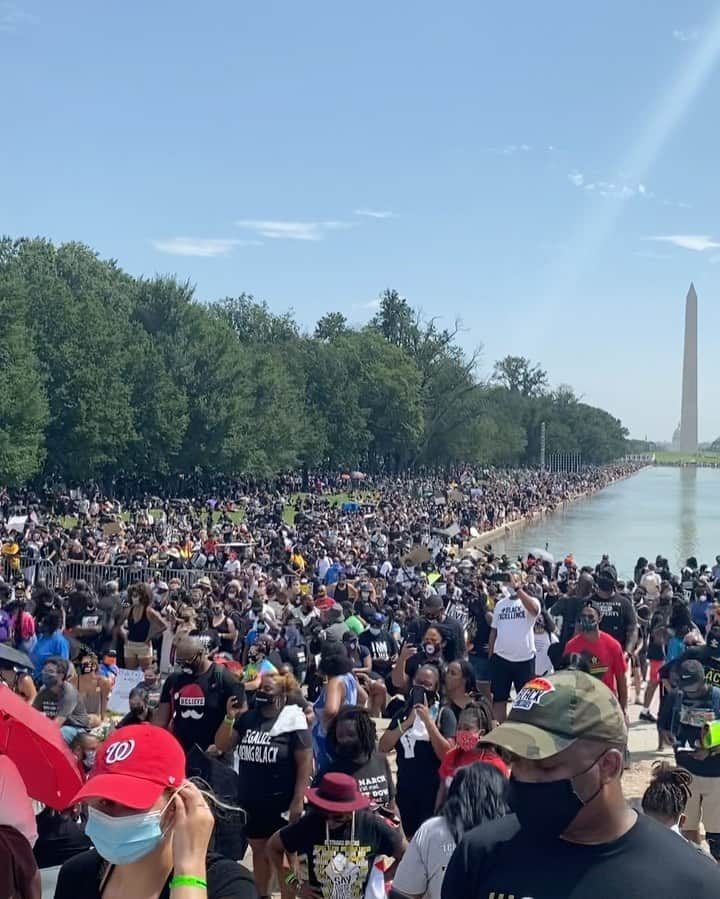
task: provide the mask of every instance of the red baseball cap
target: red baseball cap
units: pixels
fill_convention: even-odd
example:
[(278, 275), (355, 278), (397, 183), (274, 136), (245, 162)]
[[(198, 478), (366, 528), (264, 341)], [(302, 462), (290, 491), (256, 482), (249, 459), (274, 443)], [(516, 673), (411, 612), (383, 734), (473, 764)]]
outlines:
[(88, 780), (75, 796), (72, 803), (91, 798), (104, 798), (134, 809), (149, 809), (167, 788), (179, 787), (185, 779), (186, 762), (184, 752), (177, 740), (165, 729), (149, 724), (127, 725), (116, 731), (97, 751), (96, 760)]

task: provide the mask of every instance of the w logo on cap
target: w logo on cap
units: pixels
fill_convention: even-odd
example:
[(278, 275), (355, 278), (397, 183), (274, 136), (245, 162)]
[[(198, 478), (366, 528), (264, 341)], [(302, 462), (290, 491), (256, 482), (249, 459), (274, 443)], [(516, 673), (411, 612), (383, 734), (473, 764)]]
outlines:
[(131, 739), (117, 742), (109, 746), (105, 755), (105, 763), (108, 765), (124, 761), (130, 757), (134, 751), (135, 747), (135, 740)]

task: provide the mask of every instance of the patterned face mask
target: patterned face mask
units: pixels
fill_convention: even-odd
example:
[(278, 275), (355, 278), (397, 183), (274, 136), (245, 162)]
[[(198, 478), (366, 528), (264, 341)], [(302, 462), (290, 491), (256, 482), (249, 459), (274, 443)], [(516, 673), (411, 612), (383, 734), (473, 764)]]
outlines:
[(463, 751), (470, 751), (476, 748), (481, 735), (479, 731), (473, 730), (458, 730), (456, 734), (456, 745)]

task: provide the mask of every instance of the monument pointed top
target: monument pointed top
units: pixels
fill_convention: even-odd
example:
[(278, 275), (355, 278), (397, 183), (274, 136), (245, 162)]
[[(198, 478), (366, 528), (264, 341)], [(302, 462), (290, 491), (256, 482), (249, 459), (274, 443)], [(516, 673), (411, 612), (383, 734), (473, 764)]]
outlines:
[(692, 295), (693, 297), (697, 298), (695, 287), (693, 282), (691, 282), (688, 292), (687, 296), (689, 299)]

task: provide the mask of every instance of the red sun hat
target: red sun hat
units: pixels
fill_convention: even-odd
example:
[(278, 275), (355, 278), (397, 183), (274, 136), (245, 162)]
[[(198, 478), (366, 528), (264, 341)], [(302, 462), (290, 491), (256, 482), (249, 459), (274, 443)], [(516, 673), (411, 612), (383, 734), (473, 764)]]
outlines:
[(186, 761), (182, 747), (169, 732), (159, 727), (148, 724), (127, 725), (116, 731), (97, 751), (95, 763), (88, 780), (75, 796), (71, 804), (91, 798), (103, 798), (134, 809), (145, 810), (153, 806), (166, 788), (179, 788), (185, 778)]
[(370, 804), (370, 798), (361, 794), (356, 780), (352, 776), (342, 773), (332, 772), (324, 775), (317, 788), (307, 788), (304, 795), (312, 805), (325, 811), (340, 814), (352, 812), (367, 808)]

